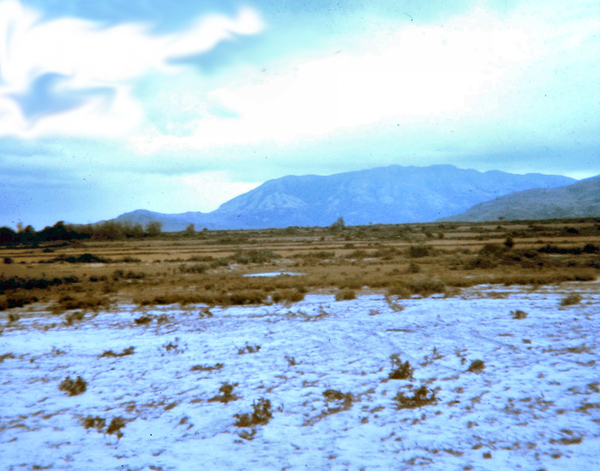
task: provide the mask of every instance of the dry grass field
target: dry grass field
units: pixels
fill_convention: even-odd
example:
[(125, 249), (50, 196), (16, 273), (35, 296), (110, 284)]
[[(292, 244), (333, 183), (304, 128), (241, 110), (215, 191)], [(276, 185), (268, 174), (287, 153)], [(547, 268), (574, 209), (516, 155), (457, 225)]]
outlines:
[(125, 240), (58, 241), (2, 248), (0, 263), (0, 461), (2, 469), (105, 469), (154, 470), (181, 469), (405, 469), (467, 470), (518, 469), (598, 469), (600, 391), (597, 378), (600, 247), (600, 220), (580, 220), (486, 224), (432, 224), (240, 231), (209, 231)]
[[(203, 231), (187, 237), (181, 234), (164, 234), (157, 238), (105, 241), (50, 242), (2, 249), (0, 273), (0, 309), (35, 302), (50, 302), (56, 315), (77, 309), (90, 310), (105, 308), (115, 303), (132, 302), (141, 305), (189, 304), (228, 305), (261, 304), (282, 300), (299, 301), (307, 293), (335, 293), (346, 297), (365, 292), (383, 293), (403, 297), (441, 293), (452, 295), (456, 289), (480, 284), (539, 285), (595, 279), (600, 271), (600, 223), (596, 220), (571, 220), (551, 223), (441, 224), (349, 227), (335, 230), (331, 228), (291, 228), (279, 230), (244, 231)], [(286, 276), (275, 279), (246, 276), (261, 272), (293, 272), (302, 276)]]

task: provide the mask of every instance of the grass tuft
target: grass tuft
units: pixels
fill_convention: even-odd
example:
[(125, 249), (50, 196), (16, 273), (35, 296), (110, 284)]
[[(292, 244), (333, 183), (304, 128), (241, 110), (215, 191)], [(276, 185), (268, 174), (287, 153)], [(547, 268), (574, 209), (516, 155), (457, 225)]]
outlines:
[(520, 310), (515, 310), (517, 311), (511, 311), (512, 318), (517, 320), (520, 319), (525, 319), (528, 315), (528, 313), (524, 311)]
[(480, 360), (473, 360), (467, 370), (467, 372), (473, 372), (478, 373), (482, 371), (485, 369), (485, 365), (484, 361)]
[(413, 378), (413, 369), (408, 361), (403, 363), (400, 358), (398, 354), (394, 354), (390, 356), (392, 363), (393, 370), (389, 374), (389, 379), (396, 380), (408, 380)]
[(256, 425), (262, 425), (267, 424), (272, 417), (271, 402), (267, 399), (261, 398), (253, 404), (253, 410), (252, 414), (245, 413), (243, 414), (235, 414), (234, 416), (237, 420), (234, 425), (240, 427), (250, 427)]
[(69, 396), (74, 396), (79, 395), (83, 393), (87, 390), (87, 382), (79, 376), (74, 381), (69, 377), (62, 381), (59, 386), (59, 390), (67, 392)]
[(563, 306), (567, 306), (579, 304), (582, 300), (582, 296), (576, 293), (572, 293), (562, 299), (560, 305)]
[(414, 392), (412, 396), (407, 396), (402, 392), (400, 390), (394, 398), (397, 403), (396, 407), (398, 409), (417, 408), (435, 403), (437, 400), (435, 392), (429, 390), (424, 384)]

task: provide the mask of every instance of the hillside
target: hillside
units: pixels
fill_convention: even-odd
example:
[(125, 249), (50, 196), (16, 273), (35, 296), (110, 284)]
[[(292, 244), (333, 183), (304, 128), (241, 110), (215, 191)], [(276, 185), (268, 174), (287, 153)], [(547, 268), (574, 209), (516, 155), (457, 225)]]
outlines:
[(552, 219), (576, 217), (591, 217), (600, 216), (600, 176), (596, 176), (565, 187), (532, 189), (503, 196), (496, 199), (478, 204), (460, 214), (451, 217), (440, 219), (440, 221), (466, 221), (471, 222), (494, 221), (499, 219), (512, 220), (545, 219)]
[(254, 190), (232, 199), (211, 213), (190, 212), (179, 214), (165, 214), (139, 210), (119, 216), (118, 221), (144, 224), (152, 220), (163, 222), (163, 230), (170, 231), (182, 230), (191, 222), (199, 229), (206, 227), (210, 229), (239, 229), (299, 226), (328, 226), (341, 216), (350, 225), (389, 223), (428, 222), (462, 212), (474, 205), (514, 192), (536, 188), (553, 188), (574, 183), (574, 179), (562, 176), (535, 174), (519, 175), (496, 171), (483, 172), (460, 169), (450, 165), (437, 165), (428, 167), (413, 167), (391, 166), (325, 176), (308, 175), (304, 176), (288, 176), (266, 182)]

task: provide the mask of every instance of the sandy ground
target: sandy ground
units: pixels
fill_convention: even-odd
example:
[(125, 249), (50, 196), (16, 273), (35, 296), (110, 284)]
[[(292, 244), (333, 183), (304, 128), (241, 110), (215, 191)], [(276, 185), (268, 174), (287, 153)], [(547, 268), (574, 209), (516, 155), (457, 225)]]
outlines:
[[(390, 303), (381, 295), (367, 295), (351, 301), (335, 302), (333, 296), (309, 295), (303, 302), (288, 306), (277, 305), (205, 310), (199, 307), (182, 310), (177, 306), (143, 310), (127, 304), (95, 316), (91, 314), (70, 326), (35, 305), (17, 311), (21, 320), (8, 324), (4, 312), (0, 342), (0, 469), (153, 470), (413, 469), (450, 470), (589, 470), (600, 469), (600, 380), (599, 349), (600, 283), (567, 284), (540, 289), (482, 286), (465, 290), (460, 297), (400, 300)], [(260, 397), (271, 401), (272, 418), (265, 424), (237, 427), (235, 414), (251, 413)], [(435, 393), (436, 401), (422, 407), (402, 409), (394, 398), (399, 391), (410, 397), (422, 384)], [(413, 380), (389, 380), (393, 353), (414, 368)], [(58, 387), (66, 377), (85, 379), (88, 390), (72, 397)], [(238, 399), (228, 402), (212, 401), (224, 381), (235, 385), (232, 392)], [(582, 302), (562, 308), (559, 301), (573, 291), (581, 294)], [(486, 367), (478, 372), (467, 372), (472, 360), (482, 360)], [(108, 433), (112, 419), (124, 418), (122, 428)], [(133, 354), (118, 357), (100, 356), (105, 352), (121, 353), (133, 346)], [(322, 395), (329, 388), (345, 394), (338, 399)], [(97, 417), (96, 427), (84, 428), (85, 417)], [(526, 319), (513, 319), (510, 311), (526, 311)], [(134, 321), (147, 314), (152, 319), (141, 326)]]

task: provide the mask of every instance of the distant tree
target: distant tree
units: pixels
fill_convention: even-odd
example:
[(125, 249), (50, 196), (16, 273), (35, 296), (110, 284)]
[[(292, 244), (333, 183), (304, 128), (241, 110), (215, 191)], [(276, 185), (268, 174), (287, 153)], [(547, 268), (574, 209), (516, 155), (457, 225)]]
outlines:
[(21, 243), (26, 244), (33, 242), (36, 234), (34, 229), (31, 225), (27, 225), (22, 231), (19, 231), (19, 235)]
[(191, 237), (195, 235), (196, 231), (195, 232), (195, 227), (193, 223), (190, 223), (186, 228), (184, 232), (185, 235), (189, 237)]
[(15, 231), (8, 227), (0, 227), (0, 244), (11, 244), (16, 243), (20, 240), (19, 237)]
[(343, 217), (339, 217), (330, 227), (331, 230), (336, 231), (340, 231), (346, 228), (345, 222)]
[(146, 235), (150, 237), (154, 237), (160, 235), (162, 231), (162, 223), (161, 223), (157, 221), (152, 221), (147, 224), (145, 229)]

